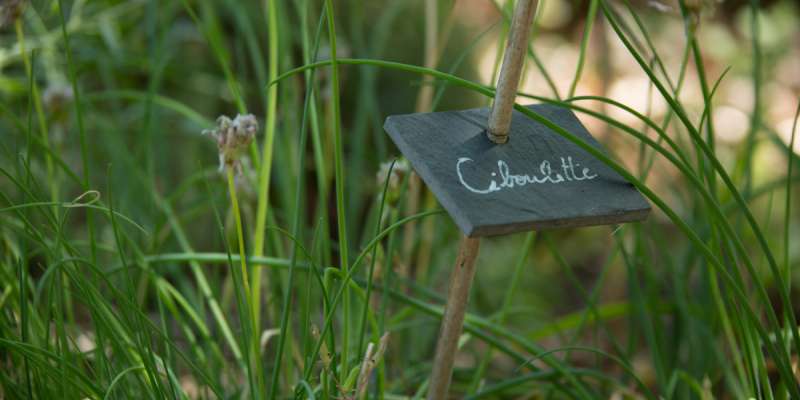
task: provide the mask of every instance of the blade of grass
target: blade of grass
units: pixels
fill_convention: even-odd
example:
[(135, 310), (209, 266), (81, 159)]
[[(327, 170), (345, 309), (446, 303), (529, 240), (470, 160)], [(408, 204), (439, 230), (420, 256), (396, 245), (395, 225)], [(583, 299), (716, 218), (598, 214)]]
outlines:
[[(265, 229), (268, 209), (270, 181), (273, 159), (273, 152), (277, 112), (277, 85), (271, 85), (267, 91), (267, 96), (265, 136), (261, 158), (262, 162), (258, 177), (258, 197), (253, 248), (253, 255), (258, 256), (264, 255), (265, 237)], [(265, 8), (268, 30), (268, 80), (273, 81), (278, 74), (278, 66), (279, 42), (277, 20), (277, 0), (265, 0)], [(252, 302), (254, 309), (255, 327), (260, 328), (261, 281), (262, 277), (261, 266), (257, 264), (254, 269), (252, 279), (253, 283)]]

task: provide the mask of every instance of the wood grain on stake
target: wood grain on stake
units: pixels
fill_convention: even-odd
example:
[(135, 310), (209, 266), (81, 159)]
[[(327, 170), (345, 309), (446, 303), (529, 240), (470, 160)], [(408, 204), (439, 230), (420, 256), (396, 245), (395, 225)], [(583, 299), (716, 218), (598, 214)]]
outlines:
[(524, 63), (524, 58), (527, 52), (528, 37), (530, 36), (536, 10), (535, 1), (531, 0), (519, 0), (517, 4), (514, 13), (502, 65), (496, 88), (497, 94), (493, 103), (493, 109), (488, 124), (487, 134), (492, 141), (499, 144), (505, 143), (508, 139), (508, 134), (511, 121), (511, 113), (515, 101), (517, 88)]
[(442, 322), (440, 339), (437, 345), (437, 351), (435, 356), (428, 394), (428, 399), (442, 399), (446, 398), (451, 377), (452, 367), (457, 349), (458, 337), (462, 329), (467, 305), (467, 301), (449, 301), (453, 299), (468, 299), (472, 280), (474, 275), (479, 247), (479, 239), (464, 237), (461, 244), (454, 269), (451, 275), (448, 300)]
[[(456, 265), (451, 274), (450, 286), (432, 371), (428, 396), (428, 400), (442, 400), (446, 398), (451, 380), (453, 364), (459, 336), (463, 327), (463, 322), (479, 249), (479, 240), (465, 236), (462, 240)], [(506, 143), (511, 113), (521, 72), (535, 9), (535, 0), (518, 0), (512, 20), (509, 39), (498, 83), (497, 91), (487, 134), (491, 141), (499, 144)]]

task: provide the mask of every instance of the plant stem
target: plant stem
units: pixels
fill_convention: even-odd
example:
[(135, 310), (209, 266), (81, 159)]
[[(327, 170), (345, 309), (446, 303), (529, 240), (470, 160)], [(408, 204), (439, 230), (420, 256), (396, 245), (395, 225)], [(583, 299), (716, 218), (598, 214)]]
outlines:
[[(15, 27), (17, 38), (20, 48), (20, 52), (27, 75), (31, 82), (31, 94), (33, 98), (33, 103), (36, 114), (41, 136), (42, 143), (45, 148), (50, 149), (48, 128), (42, 105), (40, 92), (34, 76), (33, 66), (25, 48), (25, 43), (24, 30), (22, 24), (22, 18), (18, 18), (15, 22)], [(52, 157), (48, 151), (45, 155), (47, 178), (51, 191), (51, 201), (58, 202), (58, 183), (54, 176), (54, 166)]]
[[(339, 76), (339, 70), (337, 56), (336, 36), (333, 4), (331, 0), (325, 0), (331, 58), (332, 112), (334, 116), (334, 150), (336, 205), (340, 263), (340, 267), (345, 274), (349, 271), (348, 245), (346, 223), (344, 189), (343, 148), (341, 133), (341, 122)], [(343, 328), (341, 358), (340, 380), (344, 381), (348, 372), (348, 351), (350, 331), (350, 289), (345, 286), (343, 301)]]
[[(65, 17), (64, 10), (63, 0), (59, 0), (58, 5), (62, 36), (64, 40), (65, 52), (69, 73), (70, 82), (73, 92), (75, 108), (75, 114), (78, 126), (81, 158), (81, 163), (83, 170), (83, 189), (88, 190), (90, 186), (89, 148), (84, 125), (83, 112), (80, 92), (78, 88), (76, 68), (72, 60), (72, 52), (70, 44), (70, 36), (67, 30), (67, 21)], [(91, 260), (95, 263), (97, 256), (97, 246), (95, 241), (93, 217), (93, 213), (87, 213), (87, 227), (88, 239), (91, 244), (90, 249)]]
[(236, 192), (234, 170), (230, 167), (226, 167), (226, 171), (228, 184), (229, 193), (233, 210), (237, 233), (237, 238), (241, 264), (243, 284), (246, 295), (250, 296), (250, 291), (246, 258), (246, 253), (244, 247), (244, 239), (241, 219), (238, 198)]
[(800, 103), (799, 103), (794, 116), (791, 134), (787, 151), (787, 158), (786, 195), (785, 205), (784, 226), (783, 232), (784, 236), (784, 262), (785, 273), (784, 277), (786, 284), (786, 291), (790, 293), (791, 287), (790, 245), (790, 219), (792, 207), (792, 179), (793, 171), (794, 151), (797, 129), (798, 119), (800, 119)]
[[(425, 0), (425, 50), (424, 67), (435, 69), (438, 62), (438, 46), (437, 42), (438, 36), (438, 2), (434, 0)], [(433, 77), (429, 75), (423, 76), (422, 84), (417, 97), (416, 112), (430, 112), (431, 108), (433, 93)]]
[[(269, 85), (268, 90), (265, 135), (261, 160), (261, 167), (259, 173), (258, 197), (253, 252), (254, 257), (264, 256), (265, 230), (269, 198), (269, 191), (276, 120), (277, 96), (277, 85)], [(274, 81), (278, 74), (278, 39), (277, 12), (276, 0), (265, 0), (267, 4), (267, 13), (269, 36), (269, 64), (268, 78), (270, 82)], [(254, 323), (255, 328), (260, 328), (260, 300), (262, 269), (261, 264), (255, 264), (253, 272), (253, 286), (252, 299)]]
[[(435, 69), (438, 63), (439, 54), (438, 37), (438, 5), (436, 0), (425, 0), (425, 47), (424, 66), (431, 69)], [(404, 265), (400, 275), (406, 278), (410, 278), (412, 274), (410, 267), (411, 261), (414, 257), (414, 244), (419, 240), (421, 245), (425, 244), (416, 233), (416, 223), (409, 223), (404, 229), (403, 255), (409, 260)], [(430, 75), (423, 75), (420, 89), (417, 96), (415, 112), (432, 112), (434, 78)], [(414, 171), (411, 176), (407, 206), (406, 215), (412, 215), (418, 213), (419, 207), (422, 181)], [(427, 200), (431, 195), (426, 191), (424, 195)], [(415, 269), (419, 271), (419, 262)]]
[[(305, 180), (305, 164), (308, 133), (307, 125), (309, 108), (314, 99), (314, 85), (312, 84), (315, 71), (309, 71), (305, 77), (308, 84), (306, 89), (300, 129), (300, 137), (298, 145), (298, 172), (294, 203), (294, 213), (292, 231), (292, 235), (294, 239), (289, 266), (289, 275), (284, 294), (284, 300), (279, 328), (281, 332), (278, 338), (278, 347), (274, 365), (274, 371), (269, 392), (269, 400), (275, 399), (278, 392), (279, 381), (282, 359), (286, 340), (289, 335), (290, 319), (295, 272), (298, 266), (297, 261), (301, 238), (302, 211)], [(312, 58), (316, 57), (319, 43), (319, 35), (316, 36), (313, 50), (309, 48), (308, 37), (305, 27), (306, 15), (302, 14), (301, 19), (303, 38), (304, 58), (305, 62)], [(308, 322), (308, 309), (304, 315)], [(292, 369), (290, 365), (285, 367), (287, 371)], [(306, 277), (308, 285), (312, 279)], [(290, 373), (284, 373), (283, 376), (289, 377)], [(308, 306), (308, 297), (304, 306)], [(310, 291), (310, 284), (306, 288)]]
[(598, 0), (591, 0), (589, 10), (586, 19), (583, 36), (580, 47), (579, 57), (573, 80), (568, 93), (567, 98), (572, 98), (575, 94), (576, 88), (581, 76), (585, 62), (587, 49), (590, 38), (593, 25), (596, 18), (599, 2)]
[[(251, 367), (250, 372), (256, 376), (252, 378), (257, 382), (256, 387), (259, 392), (263, 394), (264, 388), (264, 378), (261, 372), (260, 343), (260, 336), (258, 327), (256, 324), (256, 314), (255, 299), (252, 295), (251, 287), (249, 283), (246, 255), (240, 210), (235, 183), (234, 168), (227, 166), (226, 171), (229, 193), (235, 221), (239, 254), (240, 256), (241, 273), (244, 296), (248, 303), (246, 312), (250, 314), (250, 321), (243, 321), (244, 324), (251, 323), (251, 342), (249, 345), (251, 353), (249, 362)], [(259, 393), (252, 393), (253, 398), (260, 398)]]

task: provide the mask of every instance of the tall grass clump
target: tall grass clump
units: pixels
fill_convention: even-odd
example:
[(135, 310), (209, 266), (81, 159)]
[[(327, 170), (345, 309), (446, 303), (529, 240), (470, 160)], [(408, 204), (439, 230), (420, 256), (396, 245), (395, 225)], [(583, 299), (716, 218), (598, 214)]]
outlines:
[[(0, 324), (0, 398), (324, 398), (424, 398), (450, 270), (460, 234), (381, 129), (386, 115), (486, 106), (491, 101), (514, 2), (266, 1), (49, 0), (0, 3)], [(453, 398), (799, 399), (797, 311), (798, 154), (797, 5), (791, 1), (731, 3), (700, 1), (651, 2), (542, 0), (539, 4), (516, 109), (576, 144), (625, 177), (647, 197), (654, 210), (648, 221), (631, 225), (529, 233), (485, 240), (450, 391)], [(600, 151), (522, 104), (549, 103), (572, 109), (608, 151)]]

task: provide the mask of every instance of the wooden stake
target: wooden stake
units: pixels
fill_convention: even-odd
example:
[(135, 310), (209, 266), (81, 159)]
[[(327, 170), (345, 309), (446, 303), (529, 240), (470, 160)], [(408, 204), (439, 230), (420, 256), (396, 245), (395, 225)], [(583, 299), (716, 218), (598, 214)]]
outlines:
[(476, 260), (478, 255), (480, 240), (476, 238), (471, 238), (464, 236), (462, 240), (454, 269), (451, 274), (447, 304), (445, 310), (436, 352), (428, 393), (428, 400), (441, 400), (446, 398), (451, 378), (452, 370), (459, 337), (461, 333), (472, 281), (475, 273)]
[(507, 143), (511, 117), (521, 73), (527, 51), (528, 40), (531, 33), (532, 24), (536, 9), (535, 0), (518, 0), (515, 8), (505, 52), (503, 62), (497, 84), (497, 89), (488, 125), (487, 134), (490, 140), (498, 144)]
[[(456, 264), (451, 274), (449, 291), (439, 337), (427, 396), (428, 400), (442, 400), (446, 399), (451, 379), (453, 365), (459, 337), (461, 333), (480, 244), (479, 238), (462, 237)], [(507, 143), (513, 107), (526, 52), (535, 10), (535, 0), (517, 0), (510, 30), (510, 34), (497, 86), (497, 90), (488, 124), (487, 134), (490, 140), (498, 144)]]

